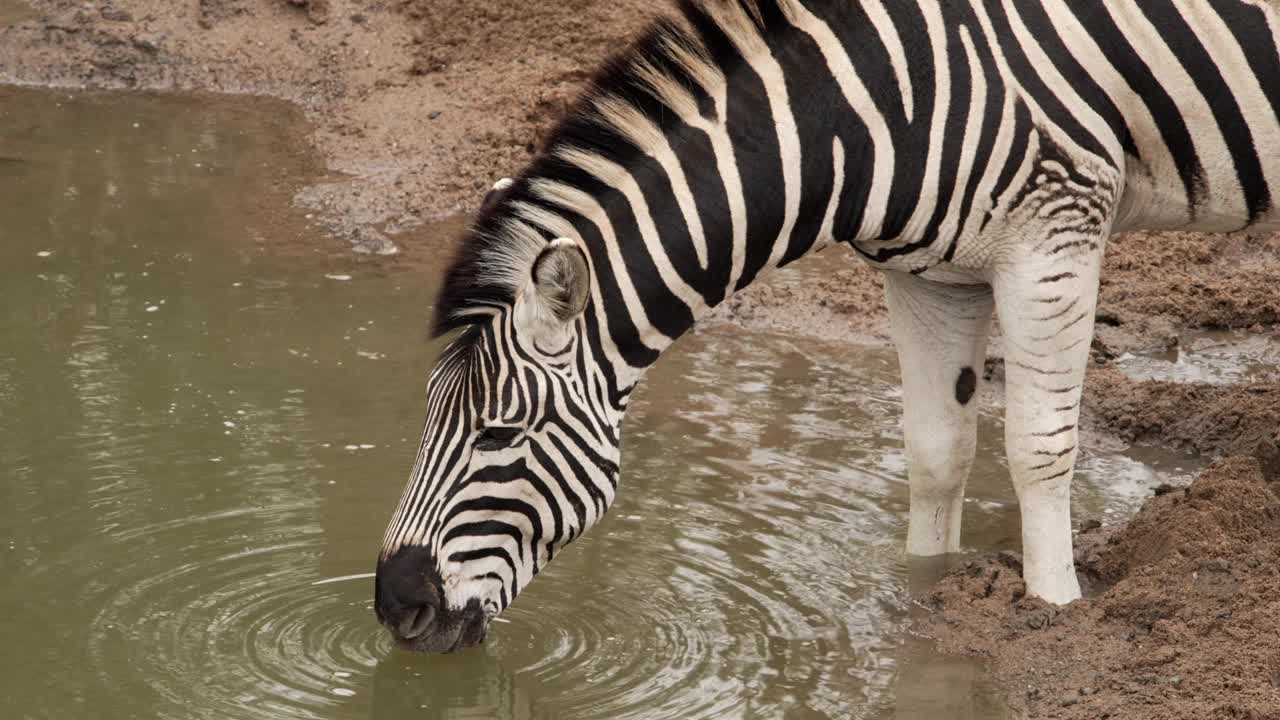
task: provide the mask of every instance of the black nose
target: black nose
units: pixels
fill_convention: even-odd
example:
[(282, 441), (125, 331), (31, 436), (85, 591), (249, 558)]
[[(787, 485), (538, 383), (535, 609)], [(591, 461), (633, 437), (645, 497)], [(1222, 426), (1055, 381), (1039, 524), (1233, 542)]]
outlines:
[(402, 547), (393, 556), (379, 561), (375, 584), (375, 610), (378, 620), (402, 640), (410, 641), (427, 633), (436, 621), (443, 605), (442, 583), (435, 569), (434, 557), (427, 549), (419, 547)]

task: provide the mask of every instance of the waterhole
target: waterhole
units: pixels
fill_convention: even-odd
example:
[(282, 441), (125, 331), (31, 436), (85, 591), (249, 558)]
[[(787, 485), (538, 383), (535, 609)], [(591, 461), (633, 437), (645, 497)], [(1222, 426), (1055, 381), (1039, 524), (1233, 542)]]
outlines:
[[(903, 558), (907, 496), (894, 354), (888, 351), (708, 327), (682, 340), (656, 367), (637, 396), (625, 427), (621, 496), (603, 524), (560, 556), (508, 612), (483, 647), (452, 656), (420, 658), (394, 648), (373, 620), (370, 570), (416, 448), (426, 373), (438, 347), (424, 339), (440, 256), (433, 228), (415, 243), (417, 262), (373, 264), (339, 251), (289, 201), (301, 184), (323, 180), (321, 165), (303, 149), (298, 114), (274, 102), (0, 89), (0, 579), (0, 717), (11, 718), (899, 718), (1000, 718), (1005, 712), (976, 665), (937, 656), (927, 641), (909, 636), (911, 570)], [(1003, 464), (998, 418), (983, 417), (980, 453), (967, 502), (965, 546), (973, 552), (1017, 547), (1017, 512)], [(1128, 513), (1157, 483), (1187, 471), (1177, 457), (1086, 457), (1074, 498), (1080, 514)]]

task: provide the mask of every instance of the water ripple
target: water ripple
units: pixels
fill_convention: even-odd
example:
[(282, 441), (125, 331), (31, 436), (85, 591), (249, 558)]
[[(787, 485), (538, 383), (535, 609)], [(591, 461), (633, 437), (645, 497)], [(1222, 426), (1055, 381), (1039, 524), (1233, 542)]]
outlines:
[[(317, 528), (292, 528), (289, 533), (298, 540), (230, 549), (215, 557), (201, 551), (201, 560), (175, 566), (161, 573), (134, 577), (114, 587), (90, 626), (89, 649), (102, 683), (112, 686), (146, 683), (159, 714), (225, 718), (324, 717), (322, 711), (357, 693), (352, 679), (368, 675), (392, 645), (370, 618), (368, 583), (314, 585)], [(200, 526), (199, 538), (232, 538), (247, 520), (257, 525), (281, 522), (279, 513), (229, 513), (207, 518), (190, 518), (130, 532), (131, 536), (149, 536), (164, 544), (180, 526), (188, 543), (194, 526)], [(126, 669), (111, 661), (125, 654), (136, 658)], [(134, 646), (134, 653), (122, 653), (120, 645)]]

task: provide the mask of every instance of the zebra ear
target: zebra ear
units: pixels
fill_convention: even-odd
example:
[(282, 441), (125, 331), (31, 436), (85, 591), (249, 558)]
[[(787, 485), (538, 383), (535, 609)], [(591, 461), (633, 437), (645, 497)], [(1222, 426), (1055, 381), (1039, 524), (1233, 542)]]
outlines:
[(585, 310), (590, 295), (590, 271), (585, 252), (579, 244), (568, 238), (556, 238), (539, 254), (532, 267), (532, 288), (539, 311), (563, 324), (570, 322)]
[(562, 347), (568, 340), (573, 321), (585, 310), (590, 294), (590, 271), (585, 252), (579, 244), (569, 238), (557, 238), (544, 248), (533, 263), (527, 283), (516, 299), (514, 320), (521, 334), (532, 340), (535, 348)]

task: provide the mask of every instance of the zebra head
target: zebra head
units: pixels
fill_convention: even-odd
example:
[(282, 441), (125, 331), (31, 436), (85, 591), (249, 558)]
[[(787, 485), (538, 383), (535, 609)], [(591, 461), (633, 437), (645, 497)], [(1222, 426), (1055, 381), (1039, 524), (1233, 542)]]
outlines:
[(611, 407), (596, 378), (584, 314), (590, 295), (590, 267), (584, 250), (575, 240), (540, 238), (541, 248), (527, 254), (518, 280), (509, 269), (510, 298), (467, 301), (462, 333), (449, 344), (428, 379), (426, 427), (411, 477), (387, 530), (378, 564), (375, 599), (377, 617), (404, 648), (425, 652), (447, 652), (481, 643), (491, 622), (561, 549), (596, 523), (613, 499), (617, 481), (621, 411)]

